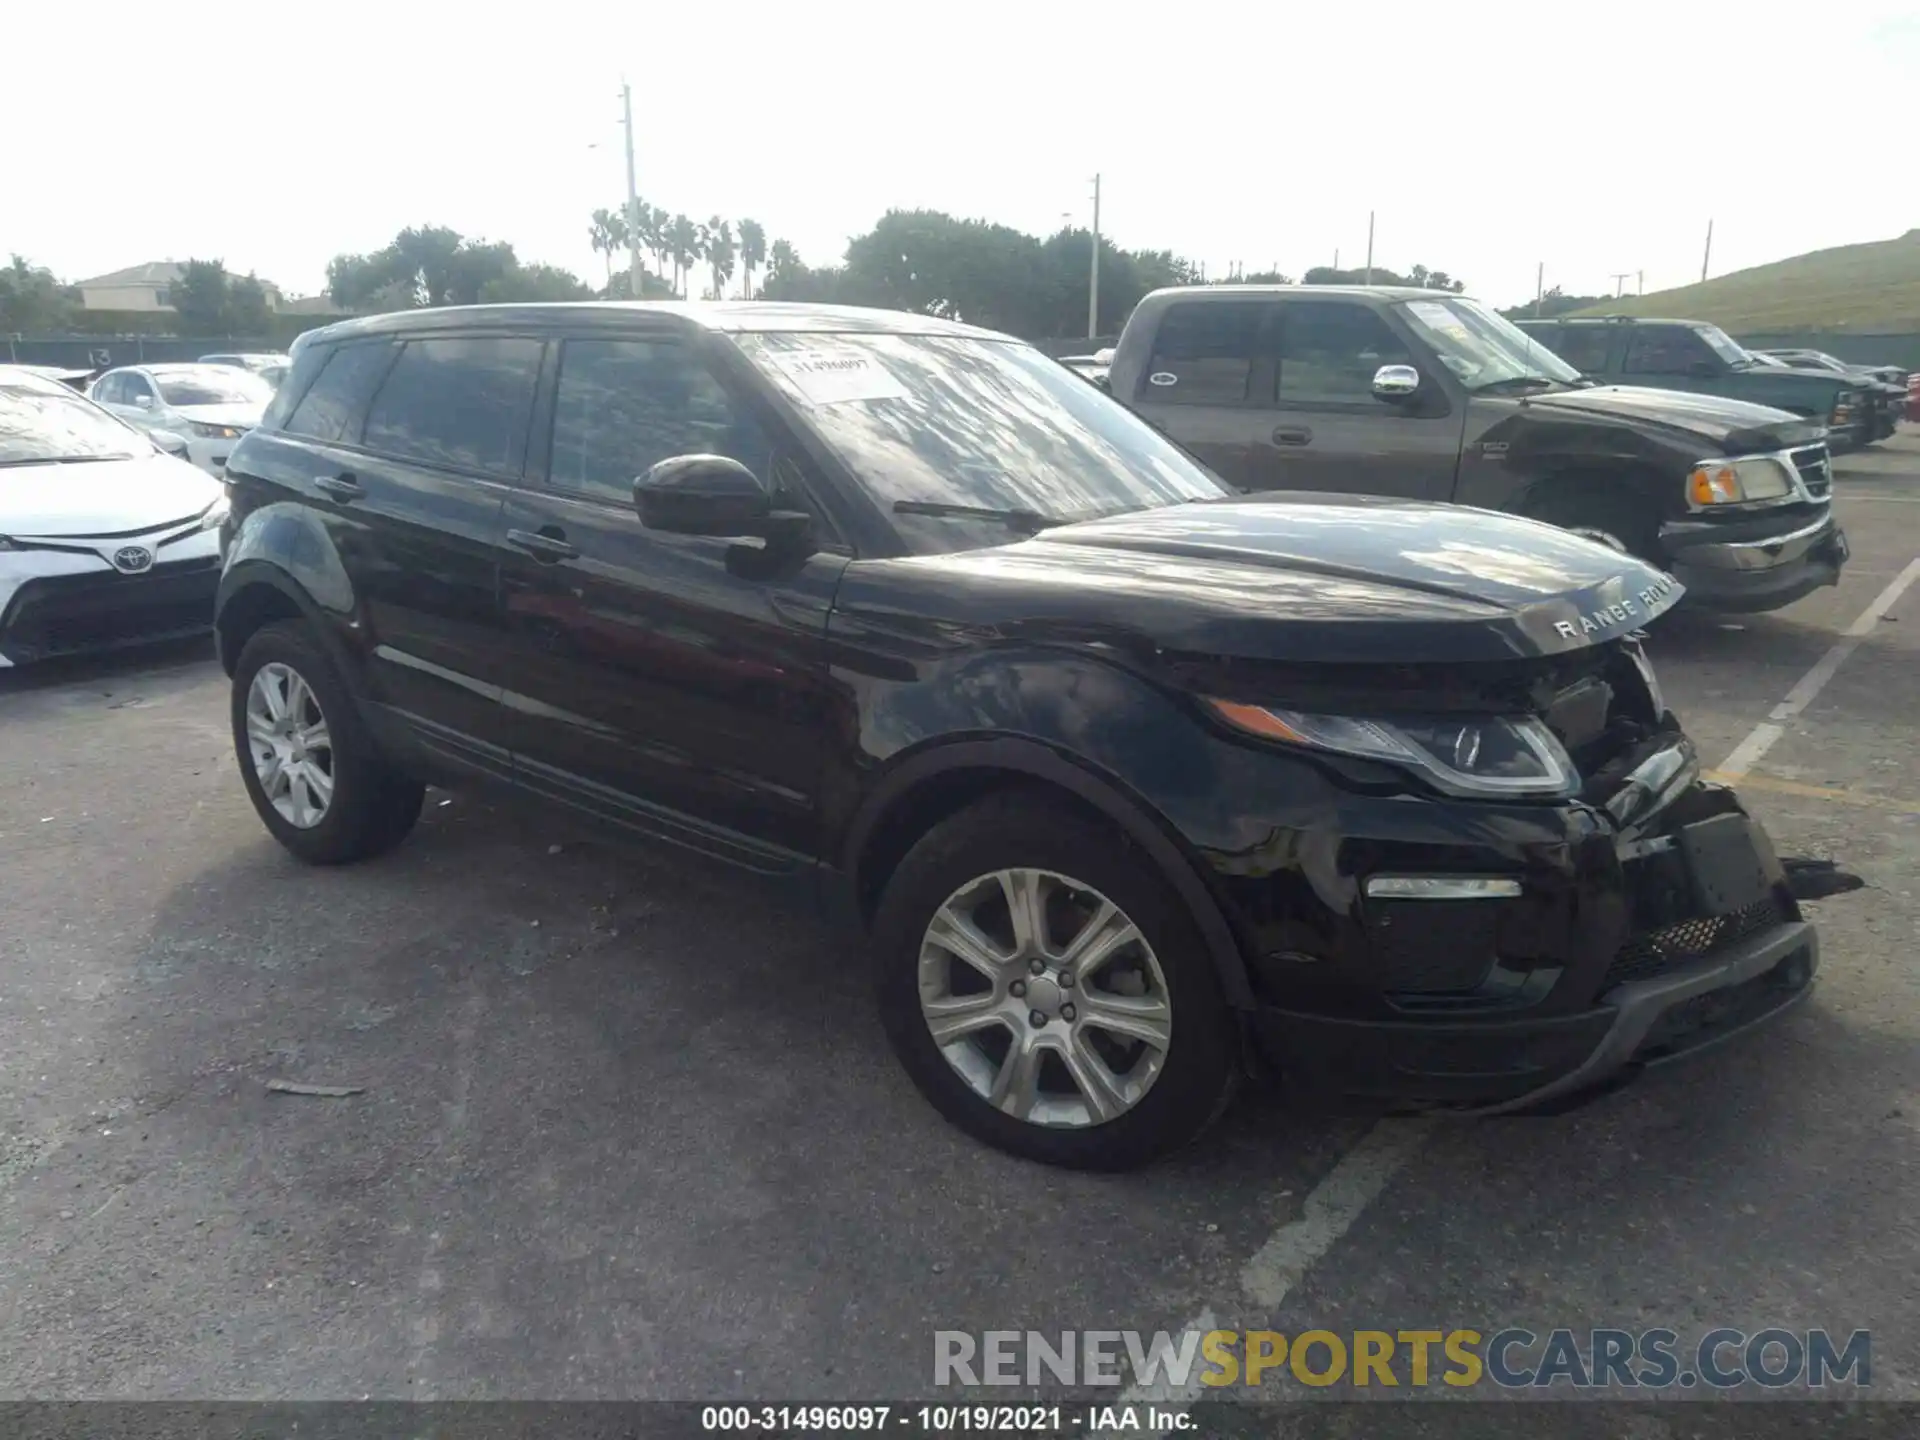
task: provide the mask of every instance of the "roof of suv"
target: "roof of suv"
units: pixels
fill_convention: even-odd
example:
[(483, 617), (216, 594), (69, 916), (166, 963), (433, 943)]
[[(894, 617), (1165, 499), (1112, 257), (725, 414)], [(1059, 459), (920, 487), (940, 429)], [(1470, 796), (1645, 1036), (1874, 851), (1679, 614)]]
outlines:
[(427, 329), (489, 328), (520, 323), (551, 324), (590, 317), (608, 323), (624, 316), (664, 317), (688, 327), (728, 333), (789, 332), (931, 335), (1010, 340), (1005, 334), (923, 314), (848, 306), (752, 301), (722, 301), (691, 303), (684, 301), (587, 301), (560, 303), (478, 305), (407, 310), (349, 320), (325, 327), (324, 334), (329, 339)]
[(1237, 298), (1283, 295), (1304, 295), (1312, 297), (1343, 296), (1371, 297), (1385, 300), (1444, 299), (1470, 299), (1458, 292), (1408, 286), (1377, 286), (1282, 284), (1236, 284), (1163, 287), (1151, 294), (1227, 300)]

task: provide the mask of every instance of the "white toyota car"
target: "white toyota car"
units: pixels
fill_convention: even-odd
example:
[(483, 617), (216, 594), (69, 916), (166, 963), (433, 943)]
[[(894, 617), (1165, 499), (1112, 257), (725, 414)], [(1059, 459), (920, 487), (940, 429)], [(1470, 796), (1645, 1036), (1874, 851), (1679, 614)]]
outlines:
[(161, 447), (159, 438), (138, 432), (65, 386), (18, 367), (0, 365), (0, 669), (53, 656), (186, 636), (210, 630), (221, 561), (221, 525), (228, 511), (224, 485)]
[(145, 430), (171, 432), (186, 439), (191, 461), (209, 474), (222, 475), (228, 455), (241, 435), (256, 426), (274, 395), (274, 386), (244, 368), (196, 363), (175, 363), (115, 368), (100, 375), (89, 388), (88, 397), (130, 424)]

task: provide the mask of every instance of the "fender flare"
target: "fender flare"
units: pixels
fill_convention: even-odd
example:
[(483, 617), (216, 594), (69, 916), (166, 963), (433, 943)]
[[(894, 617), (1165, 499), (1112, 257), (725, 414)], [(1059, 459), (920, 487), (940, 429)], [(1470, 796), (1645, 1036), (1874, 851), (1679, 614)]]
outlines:
[(1208, 950), (1228, 1004), (1238, 1011), (1255, 1007), (1244, 948), (1194, 860), (1170, 834), (1149, 805), (1113, 779), (1072, 758), (1046, 742), (1029, 738), (1000, 737), (943, 742), (917, 752), (890, 769), (867, 797), (850, 826), (841, 864), (853, 894), (861, 893), (860, 858), (878, 825), (897, 801), (931, 778), (961, 770), (993, 770), (1030, 776), (1066, 790), (1113, 822), (1155, 865), (1185, 903)]
[(337, 625), (294, 578), (279, 566), (265, 559), (247, 559), (230, 564), (220, 580), (215, 607), (216, 652), (221, 666), (230, 676), (238, 658), (237, 652), (229, 654), (222, 620), (233, 602), (248, 591), (263, 587), (273, 590), (291, 603), (311, 628), (324, 650), (356, 693), (361, 692), (362, 667), (339, 636)]

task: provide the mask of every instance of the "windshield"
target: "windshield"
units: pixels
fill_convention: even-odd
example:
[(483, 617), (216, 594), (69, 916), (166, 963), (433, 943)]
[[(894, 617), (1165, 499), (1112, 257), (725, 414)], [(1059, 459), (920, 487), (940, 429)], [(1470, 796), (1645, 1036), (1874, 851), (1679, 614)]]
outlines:
[(1504, 318), (1468, 300), (1449, 296), (1400, 302), (1398, 309), (1411, 326), (1470, 390), (1526, 379), (1571, 384), (1580, 380), (1580, 372)]
[[(1231, 494), (1217, 478), (1130, 411), (1062, 365), (1025, 345), (958, 337), (781, 332), (734, 336), (737, 343), (799, 409), (884, 508), (901, 501), (1075, 520)], [(1007, 542), (1008, 528), (980, 517), (889, 514), (915, 551), (942, 552)]]
[(1742, 366), (1755, 364), (1755, 357), (1719, 327), (1708, 324), (1701, 324), (1693, 327), (1697, 335), (1722, 359), (1731, 365)]
[(272, 398), (272, 387), (243, 369), (211, 369), (186, 373), (155, 372), (154, 377), (167, 404), (171, 406), (186, 406), (228, 404), (264, 404)]
[(151, 446), (125, 425), (72, 392), (0, 384), (0, 465), (21, 465), (65, 460), (134, 458), (151, 452)]

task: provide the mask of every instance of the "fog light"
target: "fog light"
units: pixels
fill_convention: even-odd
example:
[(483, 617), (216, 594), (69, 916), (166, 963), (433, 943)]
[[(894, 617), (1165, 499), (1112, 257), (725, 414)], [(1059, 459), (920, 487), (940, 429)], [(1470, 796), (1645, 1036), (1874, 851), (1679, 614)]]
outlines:
[(1522, 894), (1521, 882), (1508, 878), (1462, 877), (1426, 877), (1380, 875), (1369, 877), (1364, 883), (1364, 892), (1369, 898), (1408, 900), (1447, 900), (1517, 898)]

